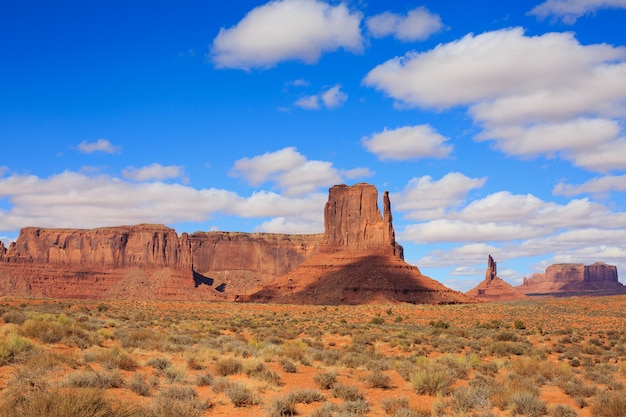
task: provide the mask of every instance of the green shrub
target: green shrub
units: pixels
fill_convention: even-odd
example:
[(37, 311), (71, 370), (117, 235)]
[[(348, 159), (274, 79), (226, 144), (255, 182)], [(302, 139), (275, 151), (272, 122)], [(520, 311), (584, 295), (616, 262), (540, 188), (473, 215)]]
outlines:
[(437, 329), (448, 329), (450, 326), (450, 324), (441, 320), (436, 320), (438, 321), (431, 321), (430, 320), (429, 325)]
[(5, 337), (0, 338), (0, 366), (25, 361), (30, 357), (40, 352), (40, 349), (27, 339), (15, 333), (11, 332)]

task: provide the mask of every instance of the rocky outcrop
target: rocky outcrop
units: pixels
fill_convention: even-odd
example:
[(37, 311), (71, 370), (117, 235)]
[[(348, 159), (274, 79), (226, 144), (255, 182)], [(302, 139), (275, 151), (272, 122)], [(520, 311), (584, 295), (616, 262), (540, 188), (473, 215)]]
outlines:
[(490, 254), (488, 257), (488, 263), (485, 275), (485, 279), (475, 287), (465, 293), (468, 296), (479, 301), (488, 302), (513, 301), (528, 299), (530, 298), (497, 276), (497, 264)]
[(388, 192), (383, 193), (383, 216), (378, 207), (378, 192), (375, 186), (369, 184), (361, 183), (353, 186), (337, 185), (330, 188), (328, 201), (325, 206), (324, 215), (325, 232), (320, 248), (321, 253), (350, 252), (374, 252), (395, 255), (403, 260), (403, 248), (396, 243), (392, 220), (391, 207)]
[(317, 253), (322, 235), (292, 235), (259, 233), (199, 232), (189, 235), (185, 233), (178, 236), (174, 230), (164, 225), (143, 225), (100, 228), (91, 230), (27, 228), (22, 229), (18, 238), (8, 250), (0, 251), (0, 294), (57, 298), (91, 298), (95, 299), (122, 298), (188, 300), (233, 300), (241, 294), (248, 294), (294, 268), (307, 257)]
[(353, 186), (339, 185), (331, 188), (325, 210), (325, 231), (318, 254), (307, 259), (295, 269), (248, 297), (243, 297), (241, 301), (330, 305), (378, 302), (397, 302), (442, 304), (470, 302), (469, 298), (459, 292), (450, 289), (421, 273), (418, 268), (404, 262), (401, 247), (396, 242), (392, 223), (391, 206), (387, 192), (384, 193), (384, 212), (382, 217), (378, 207), (378, 193), (375, 187), (367, 184), (358, 184)]
[(163, 225), (144, 225), (112, 227), (88, 230), (66, 229), (47, 229), (28, 227), (21, 230), (18, 239), (4, 255), (4, 260), (10, 262), (26, 262), (30, 263), (72, 266), (87, 265), (114, 268), (132, 267), (149, 268), (164, 267), (187, 268), (191, 265), (182, 264), (181, 249), (176, 231)]
[(368, 302), (455, 303), (470, 301), (464, 294), (451, 290), (434, 280), (421, 274), (418, 268), (404, 262), (402, 248), (395, 240), (390, 201), (387, 191), (383, 196), (383, 214), (378, 207), (378, 190), (367, 183), (352, 186), (340, 185), (331, 188), (325, 210), (325, 233), (321, 235), (295, 235), (252, 233), (206, 232), (178, 235), (174, 230), (163, 225), (124, 226), (89, 230), (24, 228), (16, 241), (8, 249), (0, 250), (0, 295), (13, 295), (60, 298), (195, 300), (228, 300), (330, 304), (352, 304)]
[(618, 280), (618, 275), (616, 266), (598, 262), (592, 265), (576, 264), (556, 264), (549, 266), (544, 274), (534, 274), (529, 278), (524, 278), (523, 284), (518, 287), (520, 291), (530, 296), (565, 296), (626, 294), (626, 288)]

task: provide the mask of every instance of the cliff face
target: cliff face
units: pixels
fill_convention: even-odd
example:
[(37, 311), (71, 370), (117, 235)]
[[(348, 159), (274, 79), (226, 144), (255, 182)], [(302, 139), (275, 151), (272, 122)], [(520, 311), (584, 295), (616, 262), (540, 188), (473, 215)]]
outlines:
[(8, 249), (0, 248), (0, 294), (60, 298), (128, 298), (194, 300), (198, 299), (217, 300), (233, 300), (241, 294), (247, 294), (293, 269), (307, 257), (317, 253), (322, 235), (286, 235), (278, 234), (213, 232), (176, 235), (175, 230), (165, 226), (144, 224), (87, 230), (27, 228), (22, 229), (18, 238)]
[(594, 295), (621, 294), (626, 293), (626, 288), (618, 280), (618, 275), (616, 266), (598, 262), (592, 265), (574, 264), (557, 264), (549, 266), (544, 274), (535, 274), (530, 278), (524, 278), (523, 284), (517, 288), (528, 295), (534, 296)]
[(189, 266), (182, 263), (181, 252), (178, 235), (175, 230), (162, 225), (139, 225), (137, 226), (125, 226), (87, 230), (65, 229), (46, 229), (29, 227), (21, 230), (17, 240), (4, 255), (5, 261), (74, 266), (81, 265), (104, 266), (113, 268), (126, 267), (140, 267), (144, 268), (165, 267), (184, 268)]
[(387, 191), (384, 195), (383, 201), (384, 209), (382, 217), (378, 205), (378, 192), (375, 186), (368, 184), (361, 183), (353, 186), (337, 185), (330, 188), (328, 201), (325, 206), (324, 217), (325, 233), (319, 250), (324, 253), (330, 253), (346, 251), (351, 252), (374, 252), (394, 255), (403, 259), (403, 248), (395, 242), (395, 234), (392, 223), (391, 206)]

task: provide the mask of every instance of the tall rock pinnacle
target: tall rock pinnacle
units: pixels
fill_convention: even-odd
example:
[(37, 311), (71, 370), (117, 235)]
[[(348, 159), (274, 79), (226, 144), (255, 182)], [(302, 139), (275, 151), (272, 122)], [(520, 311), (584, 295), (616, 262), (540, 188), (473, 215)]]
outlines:
[(395, 242), (395, 234), (392, 223), (391, 207), (388, 192), (384, 192), (383, 203), (383, 216), (378, 207), (378, 192), (375, 186), (364, 183), (360, 183), (353, 186), (337, 185), (330, 188), (328, 201), (325, 206), (324, 216), (325, 232), (320, 248), (322, 253), (347, 252), (373, 252), (396, 255), (403, 260), (403, 248)]
[(496, 278), (497, 274), (497, 265), (491, 255), (488, 255), (488, 265), (487, 267), (485, 279), (489, 282)]

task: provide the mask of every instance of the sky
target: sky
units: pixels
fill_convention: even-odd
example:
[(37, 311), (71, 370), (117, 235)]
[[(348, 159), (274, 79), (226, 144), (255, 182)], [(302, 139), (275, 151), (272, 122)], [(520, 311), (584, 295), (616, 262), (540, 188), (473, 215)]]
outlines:
[(616, 264), (623, 283), (626, 277), (626, 0), (440, 1), (291, 0), (216, 2), (41, 1), (27, 0), (0, 4), (0, 239), (8, 246), (25, 226), (84, 228), (152, 223), (167, 224), (179, 233), (211, 230), (286, 233), (323, 233), (323, 209), (331, 185), (367, 182), (390, 192), (396, 238), (405, 247), (405, 260), (448, 287), (466, 292), (484, 278), (489, 253), (497, 260), (499, 276), (513, 285), (555, 263)]

